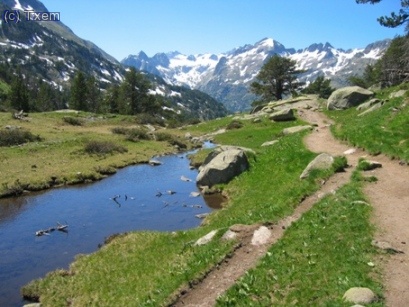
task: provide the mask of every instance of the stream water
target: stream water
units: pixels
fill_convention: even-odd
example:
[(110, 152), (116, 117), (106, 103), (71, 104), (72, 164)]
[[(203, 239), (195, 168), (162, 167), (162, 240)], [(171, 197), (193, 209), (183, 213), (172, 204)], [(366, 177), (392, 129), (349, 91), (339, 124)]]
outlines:
[[(197, 191), (195, 180), (198, 171), (189, 169), (189, 162), (185, 154), (157, 158), (164, 164), (159, 166), (141, 165), (127, 167), (118, 171), (115, 175), (95, 183), (54, 189), (44, 192), (16, 198), (0, 199), (0, 306), (22, 306), (24, 302), (20, 295), (20, 288), (31, 280), (42, 277), (48, 272), (60, 268), (67, 268), (77, 254), (95, 252), (106, 237), (116, 233), (139, 230), (172, 231), (197, 227), (202, 222), (195, 215), (212, 211), (212, 209), (201, 196), (194, 197), (190, 194)], [(35, 231), (57, 226), (58, 223), (69, 225), (66, 232), (54, 231), (42, 236), (36, 236)], [(192, 179), (192, 181), (183, 181), (181, 176)], [(167, 191), (176, 192), (172, 194)]]

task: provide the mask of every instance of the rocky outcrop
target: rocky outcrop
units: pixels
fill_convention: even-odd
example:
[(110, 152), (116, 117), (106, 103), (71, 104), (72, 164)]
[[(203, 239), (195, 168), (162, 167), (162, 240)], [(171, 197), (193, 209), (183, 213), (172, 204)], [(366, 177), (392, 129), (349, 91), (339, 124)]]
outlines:
[(359, 105), (356, 109), (359, 111), (363, 111), (367, 109), (368, 109), (374, 105), (375, 105), (382, 102), (381, 100), (377, 98), (374, 98), (366, 102)]
[(210, 161), (206, 160), (207, 164), (202, 167), (196, 179), (199, 186), (208, 186), (210, 187), (216, 184), (227, 183), (235, 177), (239, 175), (245, 171), (249, 168), (249, 163), (246, 155), (244, 150), (236, 148), (232, 148), (223, 151), (216, 155), (212, 157)]
[(374, 96), (373, 92), (358, 86), (350, 86), (352, 87), (347, 87), (339, 89), (333, 92), (329, 98), (328, 97), (327, 108), (329, 110), (339, 110), (346, 109), (357, 106)]
[(304, 125), (302, 126), (296, 126), (283, 129), (282, 133), (283, 135), (287, 135), (296, 133), (307, 130), (311, 130), (314, 128), (310, 125)]
[(285, 121), (292, 121), (296, 119), (295, 114), (294, 116), (294, 111), (293, 109), (289, 109), (287, 108), (273, 113), (269, 116), (270, 120), (272, 120), (276, 122)]
[(334, 158), (330, 155), (326, 153), (321, 153), (323, 154), (318, 155), (314, 160), (310, 162), (300, 176), (300, 179), (304, 179), (308, 177), (311, 171), (315, 169), (327, 169), (331, 168), (334, 161)]

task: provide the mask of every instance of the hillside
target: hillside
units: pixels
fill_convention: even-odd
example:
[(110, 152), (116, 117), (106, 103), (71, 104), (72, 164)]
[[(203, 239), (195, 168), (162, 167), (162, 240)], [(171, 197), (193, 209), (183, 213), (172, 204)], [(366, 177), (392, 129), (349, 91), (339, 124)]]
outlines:
[[(0, 27), (0, 80), (10, 85), (15, 75), (22, 75), (29, 89), (33, 92), (32, 96), (36, 96), (41, 83), (46, 82), (56, 93), (56, 98), (52, 103), (57, 110), (69, 107), (69, 90), (74, 77), (79, 70), (86, 75), (95, 78), (98, 88), (103, 94), (109, 87), (122, 83), (127, 69), (116, 60), (91, 42), (81, 39), (60, 21), (45, 21), (41, 22), (27, 21), (24, 17), (24, 10), (31, 9), (44, 12), (49, 10), (38, 0), (11, 0), (0, 3), (0, 11), (16, 9), (20, 11), (22, 21), (16, 24), (1, 22)], [(183, 117), (201, 120), (216, 118), (227, 114), (226, 109), (213, 98), (196, 90), (191, 90), (167, 84), (160, 77), (156, 77), (147, 75), (152, 82), (151, 95), (157, 96), (157, 100), (162, 102), (164, 108), (169, 108)], [(0, 90), (0, 107), (5, 108), (7, 89), (2, 86)]]

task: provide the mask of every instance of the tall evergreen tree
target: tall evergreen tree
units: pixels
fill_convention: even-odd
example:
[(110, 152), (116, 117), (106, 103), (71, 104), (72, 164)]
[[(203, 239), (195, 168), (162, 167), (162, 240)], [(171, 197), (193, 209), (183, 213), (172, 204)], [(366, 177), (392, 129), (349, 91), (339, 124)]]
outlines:
[(121, 85), (121, 95), (122, 105), (120, 108), (122, 113), (132, 114), (136, 114), (146, 112), (149, 104), (150, 100), (148, 93), (151, 86), (150, 82), (139, 72), (137, 72), (135, 68), (131, 68), (125, 75), (125, 79)]
[(84, 73), (80, 71), (78, 71), (73, 79), (71, 83), (71, 90), (70, 105), (69, 103), (70, 108), (83, 111), (88, 111), (87, 101), (88, 95), (88, 89), (86, 79)]
[(99, 86), (95, 77), (92, 76), (87, 78), (86, 83), (87, 90), (86, 93), (87, 98), (86, 100), (87, 106), (87, 110), (93, 112), (98, 112), (100, 107), (101, 101), (101, 95), (100, 91)]
[(18, 74), (18, 75), (14, 77), (10, 87), (10, 92), (8, 96), (9, 102), (10, 107), (11, 107), (17, 110), (22, 110), (26, 112), (30, 111), (29, 98), (29, 93), (27, 85), (26, 86), (25, 81), (21, 74)]
[(119, 85), (115, 84), (112, 84), (107, 90), (104, 96), (103, 101), (103, 110), (104, 112), (113, 113), (119, 113), (120, 111), (120, 89)]
[(55, 101), (56, 98), (54, 93), (55, 91), (52, 87), (52, 86), (45, 82), (41, 80), (40, 80), (37, 86), (38, 86), (38, 90), (35, 101), (35, 109), (41, 112), (48, 111), (56, 110)]
[(303, 70), (298, 70), (296, 67), (296, 62), (288, 58), (282, 57), (278, 55), (274, 55), (265, 63), (256, 77), (257, 80), (251, 84), (251, 91), (257, 95), (261, 96), (263, 102), (267, 102), (273, 100), (281, 100), (283, 96), (299, 89), (302, 85), (302, 83), (297, 81), (297, 75), (304, 72)]

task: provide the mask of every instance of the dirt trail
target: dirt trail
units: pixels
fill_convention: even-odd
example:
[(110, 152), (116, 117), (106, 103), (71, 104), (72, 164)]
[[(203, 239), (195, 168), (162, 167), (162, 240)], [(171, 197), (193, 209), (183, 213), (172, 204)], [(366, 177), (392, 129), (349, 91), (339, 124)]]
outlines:
[[(387, 157), (379, 156), (375, 159), (382, 163), (384, 167), (372, 172), (380, 180), (375, 184), (368, 184), (364, 190), (374, 208), (373, 222), (378, 226), (379, 230), (376, 235), (377, 241), (387, 241), (394, 247), (405, 252), (391, 257), (384, 257), (379, 264), (385, 268), (386, 306), (409, 306), (409, 285), (407, 281), (409, 274), (409, 219), (405, 219), (409, 213), (409, 172), (407, 166), (400, 166), (397, 161), (390, 161)], [(294, 214), (269, 227), (272, 233), (269, 242), (263, 245), (255, 246), (251, 245), (252, 234), (258, 225), (242, 227), (239, 234), (240, 243), (236, 251), (206, 275), (199, 283), (184, 291), (172, 306), (214, 306), (217, 298), (233, 285), (245, 272), (254, 267), (271, 246), (281, 238), (285, 230), (292, 222), (297, 220), (321, 198), (328, 193), (332, 192), (348, 182), (352, 171), (356, 167), (359, 157), (367, 155), (363, 151), (358, 150), (347, 156), (350, 167), (345, 173), (335, 174), (313, 195), (305, 199), (296, 209)], [(314, 131), (305, 138), (305, 145), (313, 152), (326, 152), (332, 155), (343, 155), (350, 147), (334, 139), (329, 130), (330, 121), (322, 113), (309, 110), (300, 109), (298, 113), (300, 117), (306, 121), (316, 125)]]

